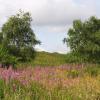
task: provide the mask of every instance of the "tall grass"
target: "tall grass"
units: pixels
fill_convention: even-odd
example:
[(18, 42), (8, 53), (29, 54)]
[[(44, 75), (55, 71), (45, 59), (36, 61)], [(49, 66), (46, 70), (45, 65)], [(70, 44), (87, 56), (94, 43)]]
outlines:
[[(87, 67), (83, 67), (79, 65), (74, 66), (68, 65), (65, 66), (57, 67), (34, 67), (36, 68), (29, 67), (22, 70), (14, 70), (10, 68), (11, 69), (0, 69), (0, 99), (3, 100), (100, 100), (100, 67), (93, 66)], [(90, 69), (93, 68), (92, 70)]]
[(43, 67), (50, 66), (57, 66), (61, 65), (66, 64), (66, 55), (64, 54), (53, 53), (41, 52), (36, 52), (36, 57), (29, 62), (21, 63), (18, 64), (17, 67), (21, 67), (25, 68), (26, 65), (26, 67), (29, 66), (39, 66)]

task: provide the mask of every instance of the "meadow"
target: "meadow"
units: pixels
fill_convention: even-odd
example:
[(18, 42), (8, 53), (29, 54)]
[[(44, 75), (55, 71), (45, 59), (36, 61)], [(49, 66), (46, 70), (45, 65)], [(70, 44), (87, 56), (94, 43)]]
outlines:
[(0, 100), (100, 100), (100, 65), (98, 64), (71, 64), (65, 63), (65, 55), (55, 53), (53, 54), (45, 53), (41, 52), (43, 53), (37, 53), (38, 56), (35, 58), (34, 62), (32, 61), (29, 63), (23, 63), (18, 64), (17, 67), (17, 69), (12, 69), (11, 67), (8, 69), (6, 69), (0, 68)]
[(26, 62), (22, 63), (22, 62), (17, 64), (17, 68), (24, 68), (28, 66), (33, 66), (31, 67), (39, 66), (44, 67), (51, 66), (52, 67), (66, 64), (67, 57), (66, 59), (67, 56), (64, 54), (53, 53), (43, 52), (36, 52), (35, 56), (36, 57), (29, 62), (28, 62), (24, 63)]

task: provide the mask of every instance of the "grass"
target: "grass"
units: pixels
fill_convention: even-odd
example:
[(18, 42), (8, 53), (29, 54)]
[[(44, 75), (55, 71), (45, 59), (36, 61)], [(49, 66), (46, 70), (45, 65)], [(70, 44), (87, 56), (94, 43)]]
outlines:
[(24, 63), (20, 63), (16, 66), (19, 67), (24, 67), (24, 69), (26, 65), (26, 67), (29, 66), (39, 66), (43, 67), (50, 66), (57, 66), (66, 64), (66, 55), (64, 54), (53, 53), (41, 52), (36, 52), (36, 57), (32, 60), (29, 62)]

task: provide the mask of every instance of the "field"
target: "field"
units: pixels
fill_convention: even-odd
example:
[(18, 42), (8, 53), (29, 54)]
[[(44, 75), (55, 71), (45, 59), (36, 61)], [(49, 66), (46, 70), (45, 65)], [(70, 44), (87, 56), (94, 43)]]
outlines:
[(62, 54), (54, 53), (40, 52), (36, 52), (36, 57), (32, 60), (30, 61), (32, 62), (27, 63), (29, 62), (24, 63), (20, 63), (16, 66), (19, 68), (20, 67), (21, 68), (25, 67), (24, 68), (28, 66), (34, 66), (32, 67), (37, 66), (45, 67), (48, 66), (54, 66), (52, 67), (66, 64), (66, 55)]
[(96, 64), (69, 64), (65, 63), (66, 61), (66, 56), (64, 55), (55, 53), (51, 54), (42, 52), (43, 53), (37, 53), (37, 55), (34, 61), (32, 61), (29, 63), (19, 63), (21, 64), (17, 65), (17, 69), (12, 69), (11, 66), (8, 70), (6, 69), (0, 68), (0, 100), (100, 100), (100, 65)]
[(67, 66), (51, 67), (34, 67), (36, 68), (29, 67), (22, 70), (13, 70), (12, 68), (6, 69), (0, 69), (0, 79), (1, 77), (0, 84), (0, 98), (4, 100), (100, 100), (100, 69), (98, 66), (94, 67), (84, 67), (81, 65), (75, 65), (71, 66), (69, 65), (65, 65)]

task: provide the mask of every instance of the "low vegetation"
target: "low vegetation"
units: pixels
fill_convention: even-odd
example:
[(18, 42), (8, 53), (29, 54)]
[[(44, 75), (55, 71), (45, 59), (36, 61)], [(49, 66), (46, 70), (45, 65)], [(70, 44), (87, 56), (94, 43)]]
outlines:
[(8, 70), (6, 69), (0, 69), (0, 79), (1, 77), (0, 84), (0, 98), (4, 100), (100, 100), (100, 66), (99, 68), (96, 64), (95, 66), (93, 65), (89, 66), (89, 65), (83, 67), (82, 65), (65, 65), (67, 66), (51, 67), (34, 67), (36, 68), (29, 67), (22, 70), (14, 70), (10, 68)]
[(23, 62), (22, 64), (22, 62), (17, 64), (17, 68), (24, 68), (29, 66), (36, 67), (34, 66), (39, 66), (43, 67), (52, 66), (52, 67), (66, 64), (66, 55), (64, 54), (53, 53), (43, 52), (36, 52), (35, 57), (34, 59), (30, 59), (32, 60), (28, 62)]

